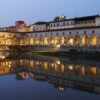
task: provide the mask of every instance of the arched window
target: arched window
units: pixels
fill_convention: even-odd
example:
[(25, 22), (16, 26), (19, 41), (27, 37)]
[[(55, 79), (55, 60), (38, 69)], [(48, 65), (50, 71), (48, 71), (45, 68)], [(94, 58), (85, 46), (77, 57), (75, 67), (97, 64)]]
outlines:
[(36, 33), (35, 40), (35, 45), (38, 45), (39, 43), (38, 37)]
[(90, 44), (91, 46), (95, 46), (96, 44), (96, 35), (94, 33), (90, 35)]
[(51, 45), (54, 44), (54, 37), (52, 36), (50, 36), (50, 43)]
[(75, 45), (80, 45), (80, 35), (79, 37), (78, 32), (75, 37)]
[(60, 38), (61, 37), (57, 36), (55, 38), (55, 44), (58, 45), (60, 44)]
[(85, 34), (83, 34), (82, 37), (82, 46), (87, 46), (88, 44), (88, 36)]
[(39, 45), (43, 45), (43, 38), (41, 33), (39, 40)]
[(71, 34), (69, 34), (67, 41), (68, 45), (73, 45), (73, 38)]
[(64, 32), (61, 38), (61, 43), (62, 45), (66, 45), (66, 42), (67, 40), (65, 35)]
[(30, 45), (33, 45), (34, 43), (33, 37), (31, 37), (30, 40)]
[(48, 40), (47, 33), (44, 38), (44, 45), (48, 45)]

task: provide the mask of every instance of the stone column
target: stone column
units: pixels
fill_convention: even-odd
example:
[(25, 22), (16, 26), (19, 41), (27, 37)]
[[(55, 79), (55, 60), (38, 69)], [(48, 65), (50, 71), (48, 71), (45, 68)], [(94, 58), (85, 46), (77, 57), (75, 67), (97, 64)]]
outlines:
[(99, 40), (99, 36), (97, 34), (96, 37), (96, 45), (98, 48), (99, 44), (99, 42), (98, 44)]
[(82, 47), (82, 35), (80, 35), (80, 47)]
[(88, 34), (88, 47), (92, 46), (90, 44), (90, 36)]
[(49, 37), (47, 36), (48, 45), (50, 45), (50, 35)]
[(75, 36), (72, 36), (73, 42), (73, 47), (75, 47)]

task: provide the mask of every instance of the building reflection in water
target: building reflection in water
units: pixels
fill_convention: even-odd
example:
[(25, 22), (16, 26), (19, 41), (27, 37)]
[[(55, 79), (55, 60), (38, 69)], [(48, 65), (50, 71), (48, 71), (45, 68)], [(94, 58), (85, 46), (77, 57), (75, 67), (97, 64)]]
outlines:
[(46, 81), (49, 83), (54, 85), (54, 87), (62, 91), (67, 87), (77, 89), (100, 94), (100, 63), (98, 62), (86, 61), (82, 61), (80, 62), (79, 60), (75, 61), (72, 61), (66, 58), (67, 59), (59, 58), (60, 59), (53, 57), (38, 56), (27, 55), (19, 59), (10, 59), (9, 57), (1, 59), (0, 60), (0, 75), (4, 75), (14, 73), (16, 74), (16, 79), (19, 80), (23, 80), (29, 78), (30, 78), (41, 81)]

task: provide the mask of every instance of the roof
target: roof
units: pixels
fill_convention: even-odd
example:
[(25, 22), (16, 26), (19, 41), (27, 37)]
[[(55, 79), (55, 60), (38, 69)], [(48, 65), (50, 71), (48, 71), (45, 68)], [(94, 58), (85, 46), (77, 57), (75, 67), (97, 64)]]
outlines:
[(33, 24), (37, 25), (48, 24), (46, 23), (48, 22), (37, 22)]
[(20, 21), (15, 21), (18, 22), (23, 23), (25, 21), (18, 20)]
[[(100, 15), (94, 15), (90, 16), (85, 16), (81, 17), (69, 18), (67, 20), (65, 16), (65, 19), (61, 20), (55, 20), (46, 22), (44, 21), (37, 22), (33, 24), (32, 24), (29, 26), (34, 25), (44, 25), (44, 24), (48, 25), (50, 23), (60, 22), (69, 21), (77, 21), (86, 20), (95, 19), (96, 17), (100, 17)], [(55, 16), (55, 18), (56, 18), (56, 17)]]
[(95, 17), (100, 17), (100, 15), (91, 15), (93, 16), (88, 16), (78, 17), (67, 19), (59, 21), (50, 21), (49, 23), (61, 22), (74, 20), (76, 21), (83, 20), (95, 19)]
[(84, 20), (95, 19), (96, 17), (100, 17), (99, 15), (92, 15), (94, 16), (90, 16), (78, 17), (75, 18), (76, 22), (78, 20)]

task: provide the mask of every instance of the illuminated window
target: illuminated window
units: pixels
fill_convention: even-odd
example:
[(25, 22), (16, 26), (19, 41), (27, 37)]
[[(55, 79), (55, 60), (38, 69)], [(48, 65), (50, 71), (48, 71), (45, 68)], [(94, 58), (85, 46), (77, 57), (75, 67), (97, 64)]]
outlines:
[(38, 45), (39, 43), (38, 37), (36, 35), (35, 40), (35, 45)]
[(65, 36), (63, 36), (62, 35), (61, 40), (62, 45), (65, 45), (66, 44), (66, 40), (67, 40)]
[(59, 65), (57, 64), (55, 64), (55, 71), (58, 72), (59, 70)]
[(65, 70), (64, 64), (62, 64), (61, 67), (61, 72), (64, 72)]
[(81, 68), (81, 73), (84, 77), (86, 74), (86, 68), (87, 67), (83, 66)]
[(85, 33), (82, 37), (82, 44), (83, 46), (87, 46), (88, 44), (88, 37)]
[(44, 45), (48, 45), (48, 37), (44, 37)]
[(34, 39), (32, 38), (30, 38), (30, 45), (33, 45), (34, 43)]
[(47, 70), (48, 70), (48, 63), (46, 62), (44, 62), (44, 69)]
[(75, 45), (80, 45), (80, 36), (77, 34), (76, 33), (75, 40)]
[(55, 44), (58, 45), (60, 44), (60, 37), (58, 36), (56, 36), (55, 40)]
[(65, 35), (64, 32), (61, 38), (61, 44), (64, 45), (65, 45), (67, 40)]
[(69, 34), (67, 41), (68, 45), (73, 45), (73, 38), (71, 34)]
[(43, 37), (41, 35), (39, 39), (39, 44), (42, 45), (43, 45)]
[(68, 72), (72, 72), (73, 70), (74, 69), (72, 64), (68, 64)]
[(90, 70), (90, 74), (94, 76), (96, 75), (96, 67), (91, 67)]
[(90, 44), (91, 46), (95, 46), (96, 44), (96, 35), (95, 34), (91, 34), (90, 39)]
[(54, 44), (54, 38), (51, 34), (50, 39), (50, 43), (51, 45)]

